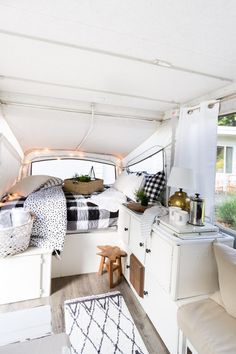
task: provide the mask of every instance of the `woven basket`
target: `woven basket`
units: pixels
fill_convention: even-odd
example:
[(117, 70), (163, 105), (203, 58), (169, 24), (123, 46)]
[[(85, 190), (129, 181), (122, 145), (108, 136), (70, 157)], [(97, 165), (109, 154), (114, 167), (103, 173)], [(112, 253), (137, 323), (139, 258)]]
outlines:
[(19, 226), (7, 228), (0, 230), (0, 257), (4, 257), (11, 256), (18, 253), (25, 251), (28, 247), (29, 246), (31, 233), (34, 219), (32, 216), (31, 219), (28, 223)]
[(150, 205), (146, 206), (141, 205), (141, 203), (136, 202), (133, 202), (125, 204), (127, 208), (131, 209), (132, 210), (137, 212), (142, 213), (147, 209), (153, 206), (153, 204), (148, 204)]
[(81, 194), (85, 195), (93, 193), (93, 192), (102, 191), (104, 187), (103, 186), (103, 181), (102, 179), (98, 179), (92, 180), (89, 182), (79, 182), (72, 179), (67, 179), (65, 180), (64, 181), (64, 189), (67, 191), (77, 194)]

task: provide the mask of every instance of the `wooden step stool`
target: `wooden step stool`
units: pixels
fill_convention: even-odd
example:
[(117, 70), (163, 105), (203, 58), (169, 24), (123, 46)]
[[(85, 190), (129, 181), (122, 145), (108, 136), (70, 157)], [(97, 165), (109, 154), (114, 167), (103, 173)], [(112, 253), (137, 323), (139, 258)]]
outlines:
[(104, 270), (104, 266), (105, 266), (109, 276), (109, 285), (111, 289), (114, 286), (113, 281), (113, 272), (118, 269), (119, 280), (122, 274), (122, 268), (121, 257), (126, 257), (127, 253), (116, 246), (112, 246), (106, 245), (104, 246), (96, 246), (102, 251), (96, 254), (101, 255), (101, 259), (98, 274), (102, 275)]

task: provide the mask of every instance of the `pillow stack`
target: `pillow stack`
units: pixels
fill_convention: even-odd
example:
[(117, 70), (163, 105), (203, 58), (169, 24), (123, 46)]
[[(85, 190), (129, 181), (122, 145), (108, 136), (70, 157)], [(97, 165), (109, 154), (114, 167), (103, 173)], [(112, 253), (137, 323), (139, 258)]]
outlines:
[(161, 192), (165, 186), (165, 174), (163, 170), (155, 174), (148, 174), (145, 172), (133, 172), (135, 173), (129, 172), (127, 175), (127, 172), (124, 172), (119, 176), (114, 185), (114, 188), (124, 193), (128, 197), (133, 200), (136, 200), (135, 192), (143, 188), (146, 194), (149, 198), (149, 202), (153, 203), (157, 202)]

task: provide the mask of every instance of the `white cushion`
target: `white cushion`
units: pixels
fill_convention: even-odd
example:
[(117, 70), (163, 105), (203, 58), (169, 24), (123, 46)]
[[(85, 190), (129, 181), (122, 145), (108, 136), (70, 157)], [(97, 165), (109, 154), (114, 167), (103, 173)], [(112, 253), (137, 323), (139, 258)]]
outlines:
[(236, 301), (235, 297), (236, 293), (236, 250), (228, 246), (221, 243), (214, 243), (213, 248), (214, 246), (214, 251), (217, 264), (218, 272), (219, 285), (221, 297), (226, 310), (230, 315), (236, 318)]
[(12, 194), (16, 193), (21, 196), (27, 197), (30, 194), (38, 189), (43, 184), (51, 178), (51, 176), (41, 175), (36, 175), (32, 176), (28, 176), (24, 178), (15, 184), (8, 192), (8, 194)]
[(135, 192), (142, 188), (145, 182), (145, 178), (142, 174), (142, 176), (138, 176), (135, 174), (128, 174), (124, 172), (118, 177), (113, 187), (118, 190), (122, 192), (129, 198), (133, 200), (136, 200)]
[(125, 190), (126, 183), (126, 179), (128, 175), (125, 171), (121, 173), (117, 178), (113, 186), (116, 190), (123, 192), (124, 188)]
[(216, 292), (212, 294), (209, 298), (214, 301), (219, 305), (223, 307), (224, 307), (224, 303), (223, 303), (221, 295), (219, 290), (216, 291)]
[(203, 300), (187, 304), (180, 307), (177, 314), (178, 320), (178, 325), (198, 353), (205, 354), (236, 354), (236, 319), (228, 314), (224, 308), (220, 306), (212, 300), (208, 299)]

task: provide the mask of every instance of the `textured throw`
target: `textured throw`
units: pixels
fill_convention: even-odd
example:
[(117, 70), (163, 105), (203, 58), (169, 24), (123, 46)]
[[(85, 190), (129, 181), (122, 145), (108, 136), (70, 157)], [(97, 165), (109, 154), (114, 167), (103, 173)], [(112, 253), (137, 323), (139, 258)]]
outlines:
[(7, 210), (20, 207), (25, 207), (35, 214), (36, 220), (34, 220), (31, 238), (30, 245), (55, 250), (62, 250), (63, 248), (66, 232), (67, 221), (66, 218), (66, 201), (64, 193), (60, 185), (47, 188), (44, 188), (32, 193), (26, 198), (20, 198), (16, 200), (6, 202), (0, 209), (1, 210)]
[(147, 239), (150, 235), (151, 233), (152, 227), (154, 220), (158, 217), (164, 216), (168, 214), (168, 209), (164, 207), (160, 205), (154, 206), (145, 210), (141, 218), (141, 234), (143, 238), (143, 239)]
[(136, 328), (122, 296), (119, 292), (113, 292), (104, 294), (70, 300), (65, 302), (65, 320), (66, 332), (69, 336), (72, 347), (72, 354), (149, 354)]
[(66, 233), (67, 220), (66, 219), (66, 200), (61, 186), (49, 187), (51, 188), (42, 189), (31, 194), (27, 197), (24, 203), (24, 207), (31, 211), (36, 215), (36, 219), (34, 222), (31, 237), (30, 245), (43, 248), (62, 251), (63, 247)]

